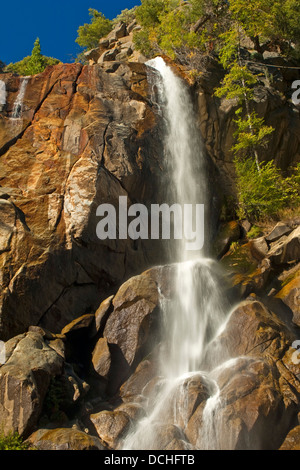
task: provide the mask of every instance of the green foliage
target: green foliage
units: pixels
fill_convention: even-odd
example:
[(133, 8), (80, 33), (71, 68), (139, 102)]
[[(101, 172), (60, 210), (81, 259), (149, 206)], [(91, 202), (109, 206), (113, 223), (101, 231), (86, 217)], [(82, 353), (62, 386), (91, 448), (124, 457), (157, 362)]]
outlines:
[(17, 432), (13, 433), (12, 432), (5, 436), (2, 432), (0, 435), (0, 451), (5, 450), (28, 450), (29, 448), (29, 444), (24, 442), (20, 435)]
[(149, 56), (159, 53), (164, 53), (175, 59), (179, 51), (183, 48), (187, 48), (187, 54), (191, 53), (192, 49), (199, 48), (203, 48), (204, 39), (203, 35), (194, 32), (191, 28), (192, 17), (194, 13), (191, 4), (177, 0), (142, 0), (142, 5), (136, 8), (136, 16), (138, 23), (142, 26), (142, 30), (134, 35), (134, 40), (136, 48), (146, 55)]
[(129, 10), (127, 8), (123, 10), (122, 11), (116, 18), (112, 20), (112, 23), (113, 27), (114, 27), (121, 22), (126, 23), (124, 24), (128, 25), (134, 21), (136, 14), (136, 7), (133, 8)]
[[(180, 52), (184, 50), (188, 53), (194, 50), (200, 50), (204, 52), (211, 49), (212, 43), (218, 36), (222, 32), (226, 29), (226, 23), (224, 13), (229, 9), (226, 0), (192, 0), (188, 1), (176, 0), (142, 0), (142, 4), (136, 10), (136, 17), (138, 22), (142, 27), (143, 31), (136, 34), (135, 39), (136, 47), (144, 53), (149, 51), (150, 44), (150, 55), (154, 55), (157, 53), (164, 53), (169, 55), (175, 59)], [(146, 46), (144, 47), (143, 41), (146, 37)]]
[(260, 237), (262, 233), (261, 228), (256, 225), (253, 225), (247, 234), (247, 238), (250, 239), (254, 239)]
[(78, 36), (75, 41), (83, 48), (88, 49), (96, 48), (100, 39), (108, 34), (112, 29), (113, 25), (112, 21), (108, 19), (100, 12), (95, 9), (89, 8), (89, 14), (91, 18), (91, 23), (86, 23), (78, 28)]
[(282, 51), (290, 55), (291, 49), (291, 43), (299, 44), (300, 38), (300, 25), (299, 21), (300, 5), (298, 0), (257, 0), (253, 1), (239, 0), (231, 0), (229, 9), (234, 20), (241, 26), (248, 36), (257, 38), (262, 37), (267, 38), (272, 42), (281, 46)]
[(299, 166), (291, 177), (284, 178), (279, 170), (276, 166), (273, 161), (261, 164), (261, 172), (257, 171), (256, 165), (254, 159), (240, 159), (236, 158), (235, 163), (237, 178), (237, 188), (239, 200), (238, 216), (241, 218), (247, 218), (251, 220), (257, 220), (263, 217), (274, 217), (278, 212), (286, 207), (290, 207), (299, 204), (300, 200), (300, 170)]
[(177, 50), (182, 47), (199, 48), (207, 52), (213, 50), (217, 52), (221, 49), (223, 56), (221, 60), (226, 62), (234, 60), (235, 51), (231, 49), (233, 42), (229, 36), (237, 33), (253, 38), (256, 48), (260, 51), (260, 38), (267, 39), (272, 43), (280, 47), (282, 51), (289, 55), (294, 54), (296, 49), (300, 47), (300, 25), (299, 21), (300, 5), (299, 0), (258, 0), (254, 1), (244, 0), (192, 0), (187, 1), (173, 0), (141, 0), (141, 5), (135, 9), (136, 19), (143, 29), (143, 37), (141, 33), (136, 35), (137, 46), (143, 53), (143, 38), (147, 40), (145, 50), (149, 50), (150, 43), (152, 55), (158, 52), (171, 53), (175, 58)]
[(274, 131), (273, 127), (264, 125), (264, 120), (258, 116), (254, 111), (245, 118), (240, 117), (234, 121), (237, 127), (237, 129), (234, 134), (237, 138), (236, 144), (231, 148), (236, 154), (242, 150), (246, 150), (254, 155), (254, 151), (260, 147), (266, 146), (266, 137)]
[(141, 6), (136, 8), (136, 18), (138, 22), (143, 28), (148, 29), (154, 28), (160, 24), (160, 20), (161, 16), (165, 11), (167, 9), (170, 2), (169, 0), (141, 0)]
[(236, 60), (230, 67), (229, 71), (226, 75), (220, 87), (216, 89), (215, 94), (218, 97), (225, 97), (228, 99), (236, 99), (240, 105), (246, 100), (251, 100), (253, 97), (253, 87), (257, 82), (257, 78), (248, 70), (246, 66), (241, 66)]
[(42, 55), (41, 51), (41, 47), (39, 38), (37, 38), (34, 43), (34, 45), (31, 56), (28, 56), (18, 62), (9, 64), (5, 69), (5, 71), (10, 72), (16, 73), (23, 76), (34, 75), (43, 72), (48, 65), (55, 65), (61, 62), (57, 59), (53, 58)]

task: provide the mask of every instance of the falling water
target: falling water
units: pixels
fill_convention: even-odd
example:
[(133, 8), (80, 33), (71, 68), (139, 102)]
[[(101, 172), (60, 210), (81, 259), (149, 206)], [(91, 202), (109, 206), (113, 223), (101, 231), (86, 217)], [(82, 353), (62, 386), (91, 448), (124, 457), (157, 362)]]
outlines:
[[(152, 400), (149, 396), (147, 415), (127, 437), (122, 448), (127, 450), (142, 449), (159, 449), (159, 444), (156, 440), (157, 430), (165, 424), (165, 410), (173, 403), (173, 424), (185, 427), (188, 403), (185, 394), (190, 380), (203, 380), (212, 396), (207, 401), (203, 416), (208, 430), (215, 410), (220, 404), (219, 391), (215, 381), (205, 369), (205, 361), (210, 343), (216, 336), (226, 318), (227, 311), (219, 287), (215, 262), (204, 257), (204, 250), (196, 252), (187, 251), (184, 240), (170, 243), (170, 258), (177, 267), (175, 290), (175, 297), (169, 300), (162, 297), (161, 302), (164, 319), (164, 331), (165, 339), (160, 356), (162, 378), (158, 392)], [(169, 184), (169, 201), (181, 204), (205, 204), (207, 191), (202, 145), (190, 95), (184, 81), (171, 70), (161, 57), (148, 61), (149, 82), (153, 89), (152, 101), (157, 104), (158, 109), (164, 121), (164, 146)], [(186, 443), (187, 450), (190, 444)]]
[(4, 81), (0, 80), (0, 106), (4, 106), (6, 103), (6, 85)]
[(18, 119), (22, 117), (23, 103), (27, 85), (28, 83), (29, 78), (28, 77), (24, 77), (21, 82), (21, 84), (16, 100), (15, 100), (12, 112), (12, 118), (14, 119)]

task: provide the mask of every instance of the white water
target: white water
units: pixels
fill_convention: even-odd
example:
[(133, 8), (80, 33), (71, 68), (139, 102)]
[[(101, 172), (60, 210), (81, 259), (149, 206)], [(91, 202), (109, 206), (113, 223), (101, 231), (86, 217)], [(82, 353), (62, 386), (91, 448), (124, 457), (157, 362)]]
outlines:
[(0, 107), (2, 104), (2, 106), (6, 104), (6, 85), (4, 81), (0, 80)]
[(13, 107), (12, 114), (12, 118), (14, 119), (18, 119), (22, 117), (23, 103), (26, 90), (29, 78), (28, 77), (24, 77), (21, 82), (20, 88)]
[[(215, 448), (218, 430), (213, 427), (214, 415), (221, 403), (219, 390), (210, 370), (205, 370), (205, 364), (214, 364), (213, 358), (209, 358), (209, 346), (221, 330), (228, 317), (228, 311), (219, 287), (216, 265), (212, 260), (205, 258), (203, 252), (187, 252), (183, 240), (170, 243), (170, 261), (177, 263), (177, 272), (175, 289), (176, 293), (172, 300), (161, 298), (161, 305), (164, 315), (164, 340), (160, 355), (162, 383), (155, 395), (148, 398), (147, 414), (124, 440), (123, 450), (160, 450), (160, 444), (157, 436), (166, 423), (166, 411), (172, 402), (172, 411), (168, 413), (168, 420), (172, 415), (172, 424), (180, 426), (183, 430), (187, 423), (189, 405), (186, 393), (187, 378), (201, 379), (211, 393), (211, 397), (207, 400), (203, 415), (203, 425), (200, 434), (199, 448)], [(207, 191), (202, 146), (191, 99), (187, 88), (182, 79), (177, 76), (161, 57), (147, 62), (149, 73), (148, 79), (153, 88), (152, 102), (156, 103), (164, 121), (164, 146), (169, 182), (169, 201), (181, 204), (205, 204)], [(186, 442), (186, 449), (190, 448)]]

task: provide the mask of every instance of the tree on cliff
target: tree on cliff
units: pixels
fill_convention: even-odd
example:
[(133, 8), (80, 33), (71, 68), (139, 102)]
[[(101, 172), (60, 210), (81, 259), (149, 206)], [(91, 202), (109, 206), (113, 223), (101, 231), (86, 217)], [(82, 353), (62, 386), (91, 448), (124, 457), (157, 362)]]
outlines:
[(78, 36), (76, 42), (83, 48), (88, 49), (92, 49), (98, 46), (99, 39), (107, 35), (112, 29), (112, 22), (108, 19), (100, 12), (95, 9), (89, 8), (89, 14), (91, 17), (91, 22), (83, 25), (78, 28)]
[(11, 63), (6, 67), (5, 71), (17, 73), (25, 76), (30, 75), (34, 75), (43, 72), (45, 68), (49, 65), (54, 65), (60, 62), (58, 59), (53, 58), (42, 55), (41, 51), (41, 47), (39, 38), (37, 38), (34, 43), (33, 49), (31, 55), (26, 57), (20, 61), (15, 63)]
[(213, 51), (218, 53), (219, 36), (231, 28), (232, 22), (237, 22), (247, 36), (253, 39), (255, 48), (260, 52), (262, 40), (271, 46), (276, 47), (287, 55), (291, 55), (300, 49), (300, 25), (299, 21), (300, 9), (299, 0), (258, 0), (254, 1), (244, 0), (193, 0), (186, 1), (177, 0), (141, 0), (141, 5), (136, 8), (136, 17), (143, 30), (136, 33), (134, 39), (137, 49), (150, 56), (158, 52), (172, 54), (175, 58), (181, 48), (200, 49), (205, 52)]

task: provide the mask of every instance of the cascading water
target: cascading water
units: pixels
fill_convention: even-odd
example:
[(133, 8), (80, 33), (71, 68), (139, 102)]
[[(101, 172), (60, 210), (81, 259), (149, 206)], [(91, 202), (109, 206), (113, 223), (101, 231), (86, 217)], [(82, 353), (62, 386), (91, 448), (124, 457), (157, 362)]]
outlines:
[[(161, 305), (164, 315), (164, 345), (160, 353), (160, 373), (162, 378), (155, 392), (155, 397), (149, 397), (147, 415), (126, 438), (122, 446), (123, 450), (160, 450), (157, 434), (158, 429), (165, 425), (165, 410), (172, 404), (173, 425), (184, 427), (189, 406), (186, 394), (190, 383), (200, 378), (210, 392), (211, 398), (207, 400), (203, 415), (203, 430), (206, 435), (199, 444), (199, 448), (209, 448), (209, 434), (214, 411), (220, 404), (219, 390), (215, 380), (209, 376), (209, 371), (205, 371), (207, 360), (207, 351), (210, 343), (217, 335), (225, 320), (228, 312), (221, 295), (214, 261), (204, 257), (203, 251), (186, 251), (184, 239), (170, 242), (170, 261), (176, 264), (176, 281), (174, 298), (170, 300), (161, 297)], [(182, 79), (175, 74), (161, 57), (148, 61), (149, 82), (153, 89), (153, 97), (164, 120), (165, 129), (164, 140), (165, 156), (169, 181), (168, 203), (191, 204), (205, 204), (207, 190), (205, 180), (204, 162), (201, 141), (197, 127), (191, 97)], [(188, 450), (191, 445), (183, 440), (183, 446)]]
[(6, 103), (6, 85), (4, 81), (0, 80), (0, 105), (1, 107), (5, 105)]
[(14, 119), (18, 119), (22, 117), (23, 103), (27, 85), (28, 83), (29, 78), (28, 77), (24, 77), (21, 82), (21, 84), (16, 100), (15, 100), (12, 112), (12, 118)]

